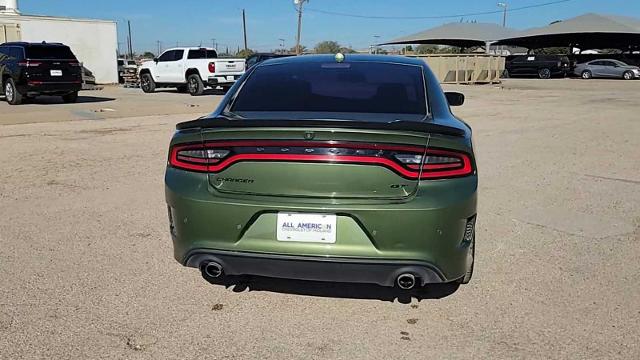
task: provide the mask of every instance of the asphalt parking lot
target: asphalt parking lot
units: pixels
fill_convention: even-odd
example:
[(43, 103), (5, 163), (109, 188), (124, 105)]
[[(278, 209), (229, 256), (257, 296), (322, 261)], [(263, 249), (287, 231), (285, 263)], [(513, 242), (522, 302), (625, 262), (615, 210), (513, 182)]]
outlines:
[(481, 184), (480, 189), (476, 275), (469, 286), (434, 286), (415, 293), (411, 299), (378, 287), (265, 280), (230, 289), (206, 283), (196, 270), (183, 268), (173, 260), (164, 201), (163, 174), (168, 143), (175, 124), (210, 112), (221, 99), (220, 93), (196, 98), (172, 92), (144, 94), (137, 90), (108, 87), (101, 91), (83, 92), (79, 104), (60, 104), (53, 98), (17, 107), (0, 104), (0, 358), (155, 359), (365, 359), (438, 358), (640, 359), (640, 148), (640, 81), (510, 80), (499, 86), (446, 86), (466, 93), (467, 103), (454, 111), (474, 127)]

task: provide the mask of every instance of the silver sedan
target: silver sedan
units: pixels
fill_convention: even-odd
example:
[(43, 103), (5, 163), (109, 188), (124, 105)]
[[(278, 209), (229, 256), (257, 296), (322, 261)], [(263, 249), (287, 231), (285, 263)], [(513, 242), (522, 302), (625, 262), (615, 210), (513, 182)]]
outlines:
[(610, 59), (600, 59), (576, 65), (574, 72), (577, 76), (581, 76), (583, 79), (598, 78), (620, 78), (630, 80), (640, 78), (640, 68), (636, 66), (632, 66), (618, 60)]

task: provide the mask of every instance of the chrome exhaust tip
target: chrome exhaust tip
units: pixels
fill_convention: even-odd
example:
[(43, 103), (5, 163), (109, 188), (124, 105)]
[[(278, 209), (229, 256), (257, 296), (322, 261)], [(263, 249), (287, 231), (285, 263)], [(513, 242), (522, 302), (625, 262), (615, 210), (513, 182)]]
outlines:
[(216, 262), (209, 262), (205, 264), (204, 264), (202, 268), (202, 272), (206, 277), (213, 278), (217, 278), (223, 275), (223, 270), (222, 265)]
[(404, 290), (409, 290), (415, 287), (416, 283), (416, 279), (414, 275), (409, 273), (407, 273), (399, 275), (396, 282), (397, 282), (398, 287)]

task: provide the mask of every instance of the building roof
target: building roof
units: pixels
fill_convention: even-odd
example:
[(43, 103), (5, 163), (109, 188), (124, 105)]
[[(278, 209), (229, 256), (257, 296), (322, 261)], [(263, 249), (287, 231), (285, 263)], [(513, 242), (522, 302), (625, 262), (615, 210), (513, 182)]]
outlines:
[(562, 21), (554, 22), (547, 26), (529, 29), (513, 36), (503, 38), (497, 44), (524, 46), (529, 48), (572, 45), (582, 49), (607, 48), (613, 48), (617, 47), (626, 48), (630, 46), (640, 46), (640, 19), (624, 16), (588, 13), (583, 15)]
[(435, 44), (465, 47), (478, 46), (484, 46), (486, 42), (493, 41), (516, 36), (519, 32), (513, 29), (503, 27), (496, 24), (488, 23), (449, 23), (433, 28), (424, 31), (395, 39), (379, 45), (404, 44)]

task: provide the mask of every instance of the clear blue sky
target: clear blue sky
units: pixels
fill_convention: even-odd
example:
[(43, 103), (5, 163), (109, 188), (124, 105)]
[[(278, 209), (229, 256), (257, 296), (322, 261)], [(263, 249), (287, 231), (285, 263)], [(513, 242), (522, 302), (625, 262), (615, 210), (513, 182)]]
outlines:
[[(162, 41), (164, 46), (211, 44), (211, 39), (216, 38), (221, 50), (228, 46), (233, 49), (242, 44), (241, 8), (246, 9), (247, 15), (249, 48), (264, 51), (279, 47), (279, 38), (283, 38), (287, 47), (294, 46), (296, 26), (296, 12), (293, 6), (293, 0), (175, 0), (19, 0), (21, 11), (26, 14), (32, 14), (118, 20), (119, 40), (124, 45), (126, 38), (126, 18), (132, 21), (134, 47), (137, 51), (156, 50), (156, 40)], [(344, 45), (359, 49), (368, 47), (374, 40), (373, 35), (379, 35), (381, 40), (389, 39), (417, 32), (424, 29), (460, 19), (365, 19), (336, 16), (314, 12), (312, 9), (375, 16), (434, 16), (500, 10), (495, 0), (311, 0), (304, 15), (302, 44), (310, 48), (321, 40), (335, 40)], [(509, 13), (507, 26), (519, 29), (545, 25), (552, 21), (568, 18), (588, 12), (595, 12), (640, 17), (640, 0), (573, 0), (564, 3)], [(471, 21), (501, 23), (502, 14), (464, 17), (463, 21)], [(553, 0), (506, 0), (510, 7), (517, 7), (545, 3)]]

